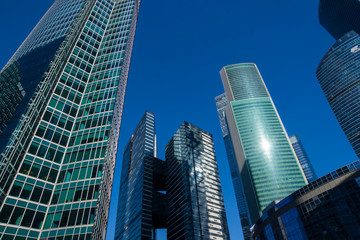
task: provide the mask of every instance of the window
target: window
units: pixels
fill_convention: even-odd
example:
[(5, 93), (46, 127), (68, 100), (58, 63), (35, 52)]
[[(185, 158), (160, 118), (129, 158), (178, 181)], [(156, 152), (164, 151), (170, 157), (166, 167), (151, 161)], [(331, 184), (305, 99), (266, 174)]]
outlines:
[(9, 215), (10, 217), (14, 207), (6, 204), (3, 206), (3, 208), (0, 215), (0, 222), (3, 223), (7, 223), (9, 219)]
[(21, 225), (21, 226), (30, 227), (34, 216), (35, 215), (35, 211), (28, 209), (27, 209), (22, 220)]
[(10, 193), (11, 196), (18, 197), (20, 193), (23, 186), (23, 183), (16, 181), (15, 181), (11, 190)]
[(20, 196), (21, 198), (25, 199), (29, 199), (31, 192), (32, 194), (33, 187), (32, 185), (26, 184), (25, 184)]
[(24, 209), (22, 208), (16, 207), (10, 219), (10, 222), (8, 223), (16, 225), (20, 225), (20, 222), (22, 218), (24, 211)]

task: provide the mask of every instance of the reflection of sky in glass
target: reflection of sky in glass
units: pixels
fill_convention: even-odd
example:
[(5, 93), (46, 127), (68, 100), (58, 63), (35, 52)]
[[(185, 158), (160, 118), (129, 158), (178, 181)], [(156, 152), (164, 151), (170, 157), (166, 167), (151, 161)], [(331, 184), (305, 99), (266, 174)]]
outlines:
[(230, 87), (231, 93), (226, 92), (228, 96), (233, 93), (235, 100), (230, 103), (236, 126), (228, 126), (231, 128), (235, 128), (239, 134), (245, 157), (246, 164), (248, 165), (251, 176), (247, 181), (251, 182), (254, 187), (255, 193), (259, 206), (257, 210), (260, 213), (271, 201), (282, 199), (305, 184), (304, 178), (279, 117), (269, 95), (255, 64), (239, 64), (225, 67), (226, 74)]

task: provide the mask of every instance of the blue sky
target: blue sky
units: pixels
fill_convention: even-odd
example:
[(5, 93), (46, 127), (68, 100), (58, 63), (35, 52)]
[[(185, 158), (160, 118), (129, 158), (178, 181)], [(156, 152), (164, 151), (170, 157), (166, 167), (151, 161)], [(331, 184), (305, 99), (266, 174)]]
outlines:
[[(143, 0), (141, 4), (139, 19), (133, 52), (119, 143), (118, 163), (116, 168), (109, 222), (108, 239), (113, 239), (114, 224), (119, 186), (119, 178), (123, 148), (144, 112), (147, 109), (155, 113), (159, 157), (164, 159), (164, 147), (184, 120), (188, 121), (213, 134), (218, 161), (231, 237), (236, 240), (240, 239), (241, 229), (220, 128), (214, 101), (214, 97), (224, 92), (219, 74), (220, 69), (225, 65), (246, 62), (255, 62), (258, 66), (288, 133), (298, 133), (318, 175), (321, 176), (357, 159), (335, 118), (315, 77), (316, 68), (322, 57), (335, 41), (320, 25), (318, 19), (318, 1), (277, 0), (273, 1), (205, 0), (192, 1), (188, 0), (161, 0), (147, 1)], [(52, 0), (20, 0), (16, 1), (4, 0), (0, 2), (0, 65), (2, 68), (51, 4)]]

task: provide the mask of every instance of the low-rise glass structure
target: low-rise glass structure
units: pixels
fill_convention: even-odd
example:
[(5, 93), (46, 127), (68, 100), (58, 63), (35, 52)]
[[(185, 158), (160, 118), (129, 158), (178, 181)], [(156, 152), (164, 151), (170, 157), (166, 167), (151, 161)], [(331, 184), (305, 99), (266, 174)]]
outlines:
[(279, 202), (274, 202), (265, 209), (261, 218), (257, 221), (253, 231), (253, 239), (258, 240), (283, 239), (300, 239), (304, 240), (311, 239), (360, 239), (360, 161), (355, 162), (330, 173), (322, 177), (300, 189)]

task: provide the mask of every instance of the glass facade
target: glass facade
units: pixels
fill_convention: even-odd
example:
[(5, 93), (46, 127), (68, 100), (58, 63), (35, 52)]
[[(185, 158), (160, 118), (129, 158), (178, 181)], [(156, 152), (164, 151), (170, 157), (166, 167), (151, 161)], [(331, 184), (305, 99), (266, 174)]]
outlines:
[(171, 240), (184, 239), (204, 239), (226, 240), (229, 236), (219, 176), (212, 137), (210, 134), (186, 122), (182, 125), (166, 146), (166, 162), (156, 158), (156, 148), (155, 121), (154, 114), (147, 111), (144, 115), (130, 139), (124, 150), (120, 189), (118, 206), (115, 239), (156, 239), (156, 229), (167, 229), (167, 239)]
[(192, 239), (197, 240), (214, 239), (221, 240), (229, 239), (229, 236), (220, 181), (212, 136), (212, 135), (189, 123), (184, 122), (166, 146), (166, 160), (168, 167), (167, 194), (169, 214), (168, 219), (168, 239)]
[(255, 240), (286, 239), (360, 239), (360, 233), (360, 162), (357, 161), (322, 177), (300, 189), (279, 202), (274, 202), (267, 207), (263, 215), (256, 224), (254, 228), (253, 236)]
[(299, 135), (293, 135), (289, 138), (294, 150), (297, 157), (299, 161), (303, 171), (309, 183), (314, 181), (318, 178), (312, 165), (299, 137), (297, 136)]
[(226, 120), (225, 109), (229, 104), (228, 100), (225, 93), (223, 93), (215, 98), (219, 119), (226, 151), (231, 173), (232, 180), (236, 199), (239, 214), (243, 233), (245, 240), (251, 240), (251, 234), (250, 229), (251, 227), (249, 219), (249, 212), (247, 204), (245, 198), (243, 185), (239, 169), (237, 166), (237, 162), (234, 149), (233, 143), (230, 136), (229, 131), (228, 125)]
[(319, 16), (320, 24), (337, 40), (350, 31), (353, 30), (358, 33), (360, 33), (360, 2), (357, 0), (319, 0)]
[(231, 139), (232, 148), (236, 161), (229, 160), (231, 171), (240, 173), (241, 181), (237, 185), (242, 186), (247, 208), (250, 225), (254, 224), (261, 215), (262, 210), (272, 201), (282, 199), (307, 183), (278, 114), (259, 72), (255, 64), (249, 63), (237, 64), (224, 67), (220, 72), (223, 82), (229, 104), (225, 109), (225, 115)]
[(51, 7), (0, 73), (0, 149), (1, 153), (0, 184), (0, 239), (47, 239), (51, 240), (76, 239), (105, 239), (108, 212), (123, 104), (139, 5), (139, 1), (87, 0), (56, 0)]
[(360, 36), (353, 31), (351, 31), (342, 37), (330, 48), (321, 61), (316, 72), (319, 83), (338, 121), (357, 156), (360, 157), (360, 119), (359, 115), (360, 107), (357, 100), (360, 98), (360, 84), (359, 80), (360, 72)]
[(155, 144), (155, 120), (154, 113), (146, 112), (140, 122), (131, 138), (125, 148), (123, 158), (121, 178), (116, 227), (115, 239), (152, 239), (153, 233), (152, 215), (153, 191), (153, 167)]

